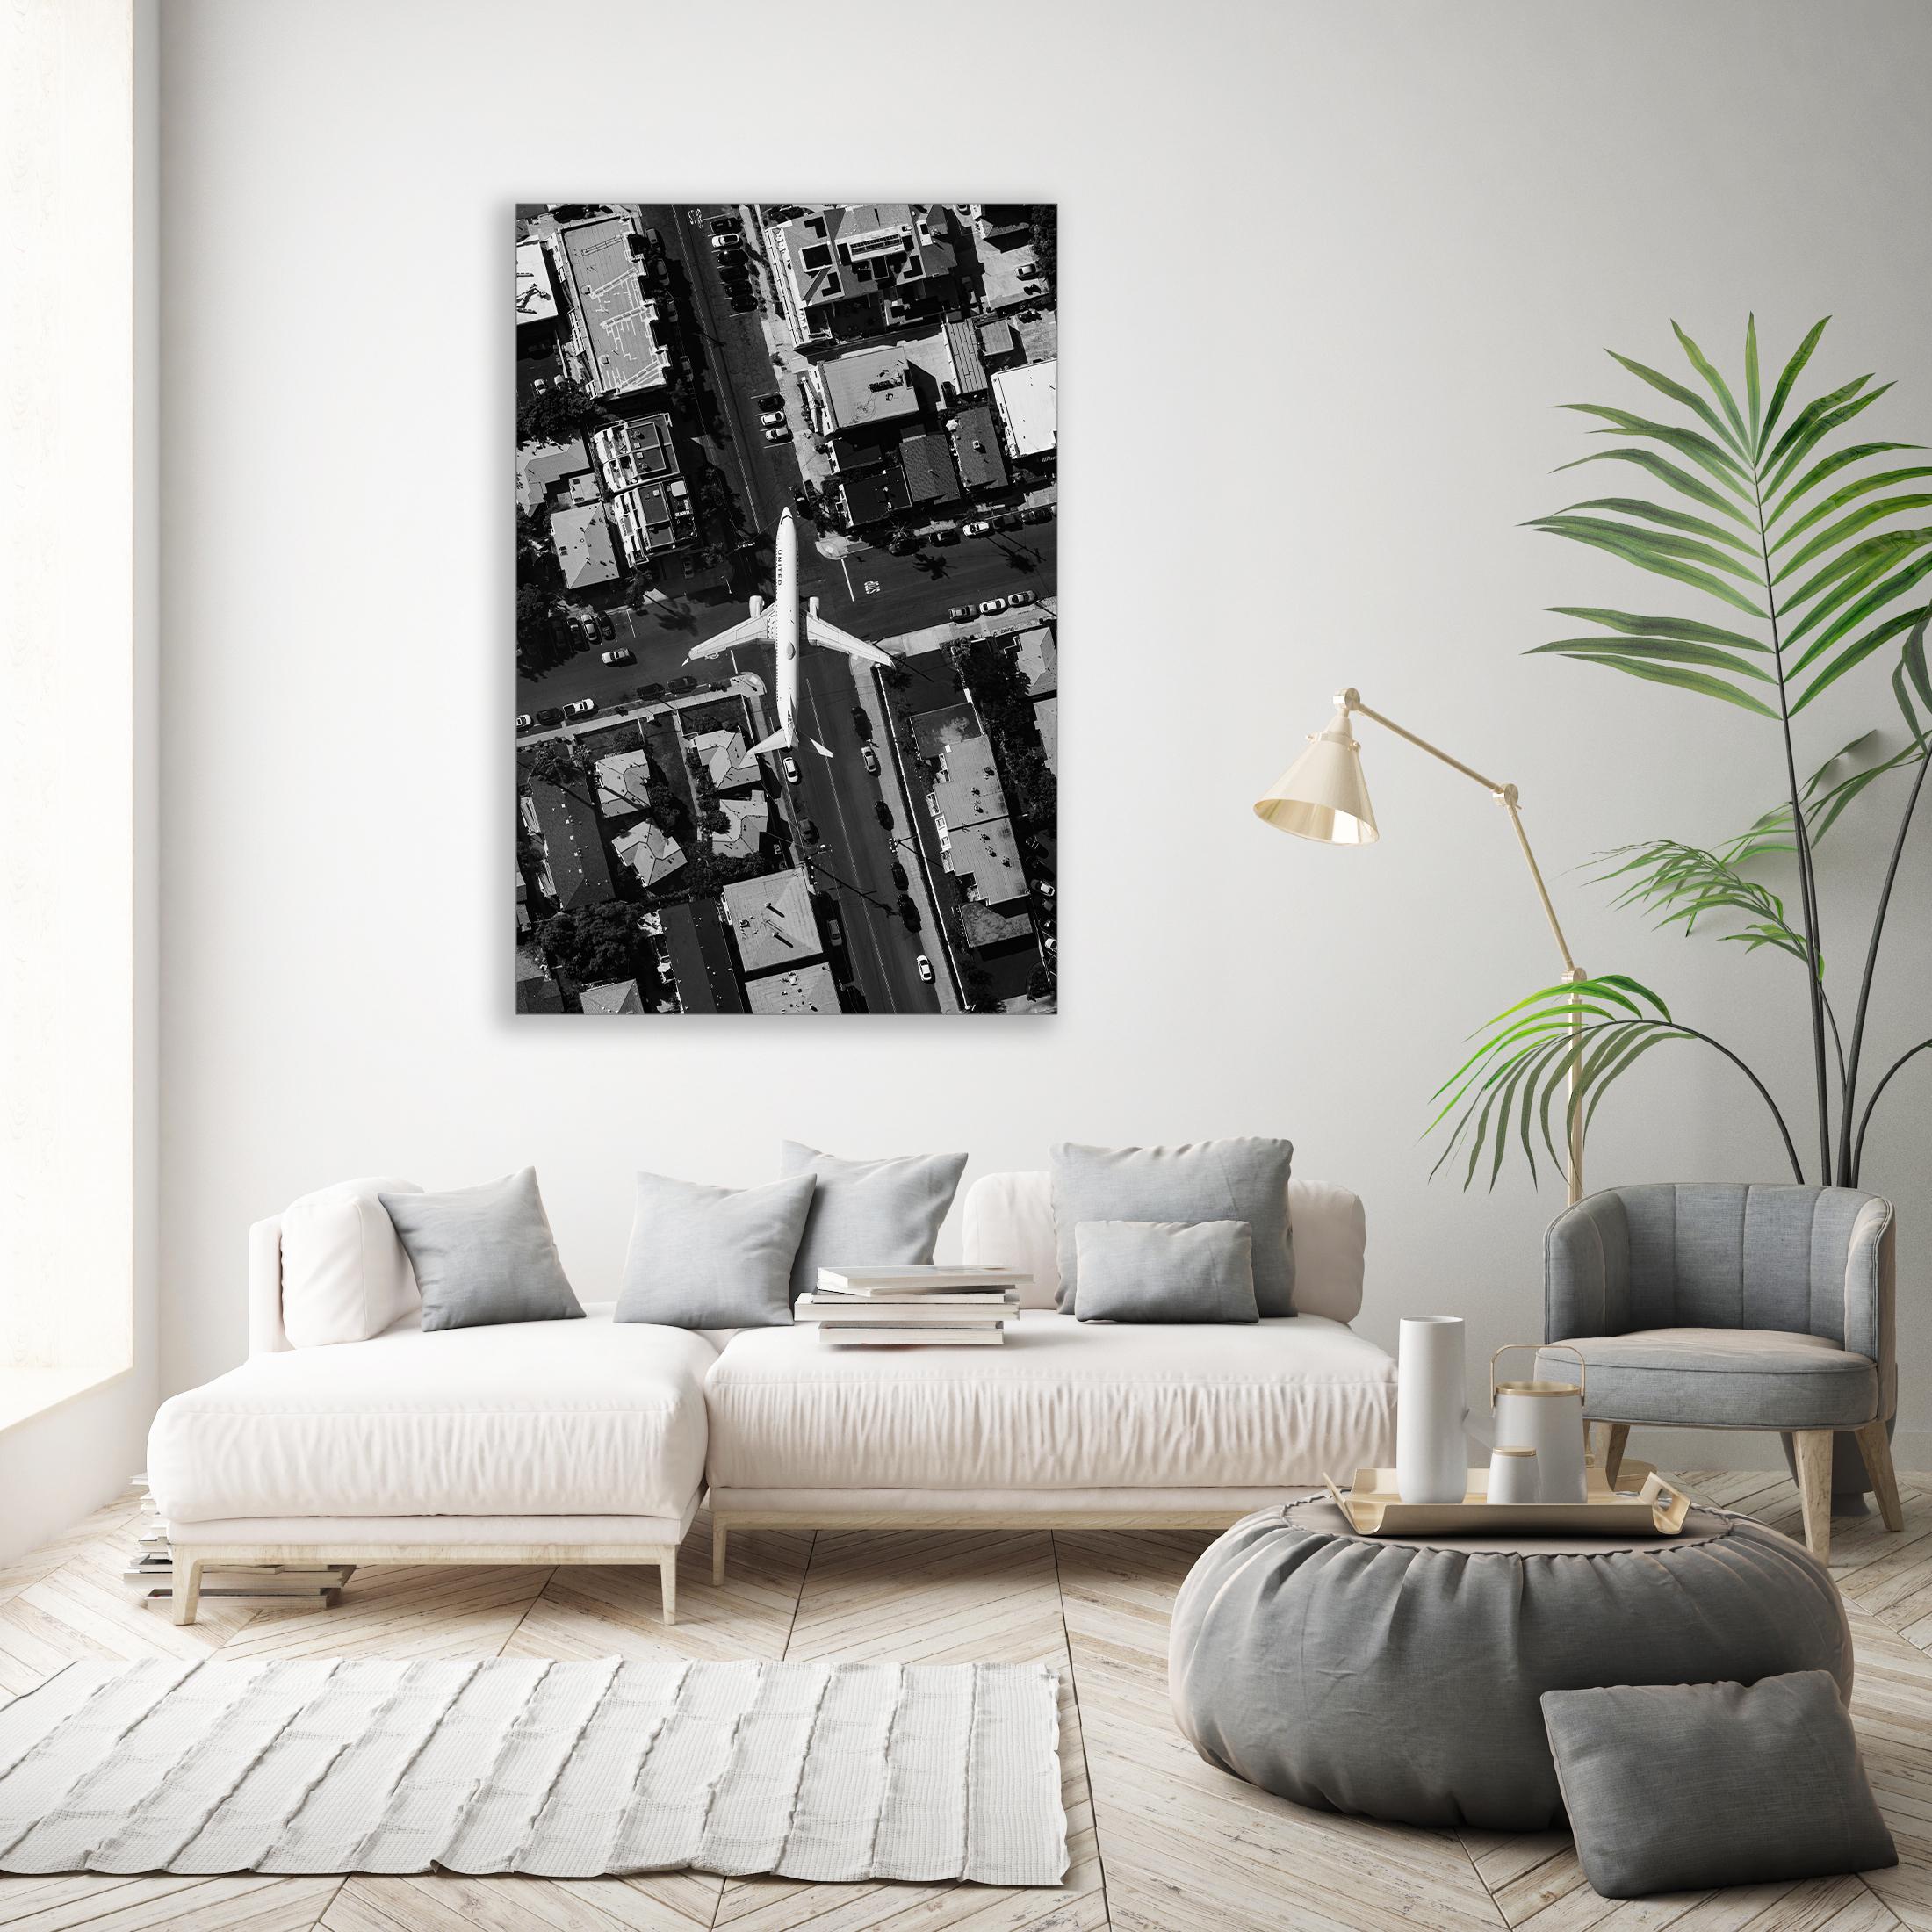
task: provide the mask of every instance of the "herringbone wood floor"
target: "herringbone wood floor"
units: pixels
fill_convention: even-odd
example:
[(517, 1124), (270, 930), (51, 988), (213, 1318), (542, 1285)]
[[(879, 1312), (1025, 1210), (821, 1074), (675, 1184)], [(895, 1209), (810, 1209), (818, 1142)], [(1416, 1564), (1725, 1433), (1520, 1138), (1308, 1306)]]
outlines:
[[(1932, 1931), (1932, 1481), (1906, 1478), (1907, 1534), (1886, 1537), (1875, 1520), (1838, 1526), (1834, 1566), (1849, 1605), (1858, 1647), (1857, 1719), (1868, 1766), (1902, 1854), (1895, 1872), (1615, 1905), (1588, 1890), (1564, 1835), (1508, 1837), (1391, 1827), (1295, 1808), (1207, 1768), (1173, 1729), (1164, 1690), (1167, 1610), (1205, 1535), (1156, 1532), (746, 1532), (734, 1537), (726, 1585), (710, 1586), (708, 1526), (702, 1515), (682, 1554), (679, 1626), (660, 1625), (654, 1572), (364, 1568), (335, 1611), (208, 1601), (195, 1628), (176, 1630), (163, 1607), (133, 1603), (119, 1579), (133, 1505), (105, 1509), (54, 1545), (0, 1572), (0, 1697), (28, 1689), (76, 1655), (516, 1654), (571, 1658), (670, 1648), (693, 1657), (1051, 1660), (1063, 1674), (1062, 1758), (1073, 1859), (1063, 1889), (1009, 1892), (967, 1885), (811, 1885), (688, 1875), (563, 1883), (523, 1878), (0, 1878), (0, 1926), (6, 1932), (189, 1928), (198, 1932), (612, 1932), (730, 1928), (730, 1932), (1078, 1932), (1111, 1926), (1139, 1932), (1232, 1932), (1266, 1928), (1532, 1928), (1532, 1932), (1859, 1932), (1902, 1925)], [(1796, 1491), (1781, 1477), (1730, 1473), (1692, 1479), (1705, 1498), (1797, 1532)]]

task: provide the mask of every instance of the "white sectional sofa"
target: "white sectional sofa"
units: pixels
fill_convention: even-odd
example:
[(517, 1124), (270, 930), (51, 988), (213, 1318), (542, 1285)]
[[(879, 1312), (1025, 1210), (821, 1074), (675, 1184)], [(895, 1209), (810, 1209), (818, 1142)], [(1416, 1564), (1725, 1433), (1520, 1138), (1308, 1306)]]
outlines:
[(1282, 1492), (1393, 1457), (1395, 1365), (1347, 1326), (1361, 1306), (1365, 1230), (1360, 1201), (1343, 1188), (1291, 1181), (1297, 1316), (1246, 1325), (1085, 1324), (1052, 1309), (1058, 1280), (1048, 1174), (984, 1176), (965, 1199), (965, 1258), (1030, 1269), (1024, 1308), (999, 1350), (829, 1348), (808, 1325), (708, 1333), (611, 1320), (613, 1303), (586, 1301), (588, 1319), (424, 1332), (410, 1315), (369, 1340), (295, 1350), (282, 1324), (280, 1222), (251, 1230), (249, 1359), (234, 1372), (165, 1402), (150, 1432), (148, 1481), (176, 1551), (176, 1618), (191, 1622), (206, 1567), (273, 1561), (657, 1564), (667, 1622), (675, 1618), (675, 1551), (708, 1488), (719, 1576), (730, 1528), (977, 1524), (1223, 1526)]

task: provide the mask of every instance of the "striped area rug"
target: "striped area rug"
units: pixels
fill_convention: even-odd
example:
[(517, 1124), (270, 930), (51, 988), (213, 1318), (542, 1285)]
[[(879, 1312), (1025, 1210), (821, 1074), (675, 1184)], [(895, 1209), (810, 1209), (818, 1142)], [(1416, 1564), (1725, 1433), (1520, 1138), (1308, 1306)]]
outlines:
[(572, 1662), (519, 1660), (81, 1661), (0, 1710), (0, 1871), (10, 1873), (458, 1872), (584, 1878), (681, 1868), (822, 1881), (965, 1879), (1006, 1886), (1056, 1885), (1069, 1861), (1061, 1797), (1056, 1674), (1046, 1664), (922, 1665), (610, 1660)]

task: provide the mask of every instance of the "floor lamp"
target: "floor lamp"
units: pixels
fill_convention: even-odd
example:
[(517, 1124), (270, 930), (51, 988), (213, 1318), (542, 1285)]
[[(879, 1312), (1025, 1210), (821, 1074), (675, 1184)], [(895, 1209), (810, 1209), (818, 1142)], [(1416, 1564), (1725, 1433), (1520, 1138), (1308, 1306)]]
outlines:
[[(1575, 984), (1589, 977), (1573, 958), (1521, 820), (1516, 786), (1498, 783), (1364, 703), (1352, 687), (1337, 695), (1334, 718), (1253, 807), (1258, 818), (1280, 830), (1322, 843), (1358, 846), (1376, 842), (1379, 834), (1351, 724), (1352, 715), (1366, 717), (1483, 787), (1506, 811), (1562, 961), (1565, 980)], [(1582, 1193), (1583, 1130), (1581, 1109), (1569, 1108), (1568, 1160), (1568, 1200), (1574, 1204)], [(1581, 1056), (1582, 1010), (1580, 1001), (1570, 1021), (1577, 1043), (1570, 1060), (1567, 1081), (1573, 1101)]]

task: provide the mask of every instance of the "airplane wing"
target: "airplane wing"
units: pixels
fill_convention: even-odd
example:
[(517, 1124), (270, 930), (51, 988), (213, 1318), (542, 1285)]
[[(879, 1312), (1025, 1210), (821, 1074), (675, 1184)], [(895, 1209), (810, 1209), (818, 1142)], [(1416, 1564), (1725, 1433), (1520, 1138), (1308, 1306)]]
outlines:
[(713, 658), (740, 645), (771, 640), (774, 633), (773, 608), (768, 607), (755, 616), (749, 616), (724, 632), (692, 648), (687, 654), (687, 661)]
[(896, 661), (891, 654), (874, 645), (857, 638), (837, 629), (813, 614), (807, 614), (806, 633), (809, 643), (842, 652), (855, 659), (879, 665), (890, 665)]

